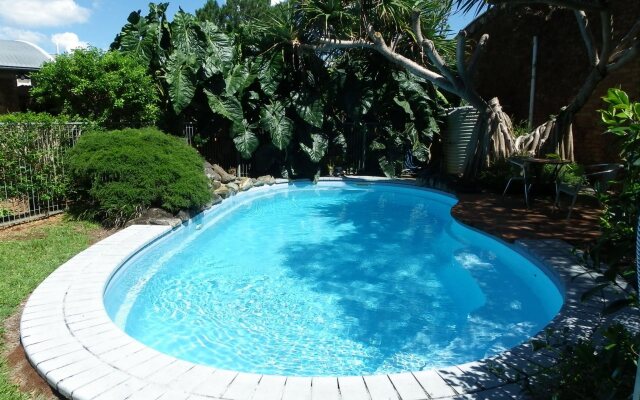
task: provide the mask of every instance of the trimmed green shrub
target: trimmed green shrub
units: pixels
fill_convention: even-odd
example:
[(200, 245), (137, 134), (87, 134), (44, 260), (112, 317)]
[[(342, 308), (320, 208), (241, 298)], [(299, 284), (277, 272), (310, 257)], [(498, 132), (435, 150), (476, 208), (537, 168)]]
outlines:
[(68, 154), (68, 167), (70, 182), (69, 198), (72, 202), (71, 212), (79, 217), (98, 220), (109, 226), (121, 226), (128, 220), (137, 216), (146, 209), (152, 207), (159, 207), (173, 213), (183, 209), (199, 209), (212, 199), (207, 180), (203, 170), (203, 160), (196, 151), (178, 138), (168, 135), (154, 128), (145, 128), (85, 134)]

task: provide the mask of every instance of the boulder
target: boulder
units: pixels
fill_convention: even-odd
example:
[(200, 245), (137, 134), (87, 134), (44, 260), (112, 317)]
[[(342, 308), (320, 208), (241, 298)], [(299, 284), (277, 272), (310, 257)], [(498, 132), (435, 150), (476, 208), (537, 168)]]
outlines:
[(215, 181), (219, 181), (221, 180), (221, 176), (216, 172), (211, 164), (206, 161), (204, 163), (204, 170), (205, 174), (209, 180)]
[(232, 195), (234, 195), (240, 191), (238, 184), (231, 182), (226, 184), (227, 188), (228, 188)]
[(231, 196), (232, 194), (228, 187), (224, 185), (222, 185), (222, 186), (214, 191), (214, 195), (216, 195), (222, 198), (223, 199), (225, 199)]
[(190, 211), (186, 210), (180, 210), (176, 215), (175, 217), (180, 219), (182, 222), (186, 222), (187, 221), (192, 217), (192, 213)]
[(246, 191), (252, 188), (253, 187), (253, 183), (251, 179), (249, 178), (245, 178), (240, 184), (240, 190), (242, 191)]
[(219, 195), (215, 193), (212, 194), (211, 206), (213, 206), (219, 204), (223, 201), (223, 198)]
[(227, 183), (232, 182), (236, 180), (236, 176), (232, 175), (228, 173), (222, 168), (219, 165), (215, 164), (212, 167), (215, 172), (219, 174), (220, 178), (219, 180), (223, 183)]
[(176, 227), (182, 224), (182, 220), (173, 216), (173, 215), (166, 211), (158, 208), (150, 208), (144, 212), (138, 217), (131, 220), (127, 222), (126, 226), (137, 225), (166, 225)]
[(258, 181), (262, 181), (263, 183), (264, 184), (271, 185), (275, 184), (275, 178), (269, 175), (264, 175), (266, 176), (261, 176), (257, 178)]
[(265, 183), (265, 182), (258, 179), (253, 178), (252, 181), (254, 187), (259, 187), (264, 185)]
[(212, 191), (214, 191), (222, 186), (222, 185), (221, 181), (217, 180), (213, 180), (212, 182), (211, 180), (211, 187)]

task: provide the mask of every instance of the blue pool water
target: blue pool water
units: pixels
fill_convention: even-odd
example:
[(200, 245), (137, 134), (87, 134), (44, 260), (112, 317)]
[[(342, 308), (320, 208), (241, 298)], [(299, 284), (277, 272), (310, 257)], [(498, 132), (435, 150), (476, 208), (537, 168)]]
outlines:
[(337, 183), (304, 184), (252, 190), (226, 201), (207, 215), (159, 240), (125, 264), (112, 278), (105, 292), (105, 305), (111, 318), (128, 334), (151, 347), (181, 359), (225, 369), (266, 374), (306, 376), (343, 376), (411, 371), (448, 366), (486, 357), (520, 344), (542, 329), (558, 312), (564, 300), (558, 288), (541, 269), (503, 243), (456, 223), (449, 214), (455, 198), (425, 190), (387, 185), (363, 185)]

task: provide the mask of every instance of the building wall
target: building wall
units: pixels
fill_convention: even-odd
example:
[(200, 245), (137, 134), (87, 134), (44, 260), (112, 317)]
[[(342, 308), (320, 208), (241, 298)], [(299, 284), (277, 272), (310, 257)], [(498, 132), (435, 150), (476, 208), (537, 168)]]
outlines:
[(0, 114), (11, 112), (20, 111), (20, 97), (16, 80), (16, 75), (14, 72), (0, 71)]
[[(585, 48), (573, 12), (544, 6), (531, 7), (519, 7), (517, 13), (502, 9), (494, 9), (468, 26), (472, 46), (484, 32), (490, 36), (485, 53), (481, 57), (474, 79), (478, 91), (485, 98), (498, 97), (507, 113), (517, 122), (528, 120), (533, 37), (538, 36), (538, 56), (536, 93), (534, 101), (534, 126), (542, 123), (569, 103), (586, 78), (589, 66)], [(601, 98), (609, 87), (622, 87), (633, 99), (640, 99), (640, 59), (636, 59), (609, 76), (599, 85), (583, 109), (575, 116), (573, 128), (576, 159), (584, 164), (616, 160), (618, 152), (613, 140), (605, 135), (597, 110), (603, 108)], [(614, 19), (613, 24), (619, 37), (625, 33), (640, 15), (640, 1), (612, 0)], [(599, 21), (598, 16), (590, 16), (598, 41)]]

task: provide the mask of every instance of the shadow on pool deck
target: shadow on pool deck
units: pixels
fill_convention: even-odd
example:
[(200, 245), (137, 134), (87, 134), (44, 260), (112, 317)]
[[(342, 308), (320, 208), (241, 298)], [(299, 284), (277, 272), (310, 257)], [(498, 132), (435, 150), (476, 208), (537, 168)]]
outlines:
[(487, 193), (478, 193), (468, 194), (462, 193), (457, 195), (459, 202), (452, 210), (452, 215), (461, 222), (511, 242), (520, 239), (559, 239), (564, 240), (579, 248), (583, 248), (600, 235), (598, 221), (600, 210), (591, 199), (579, 199), (570, 219), (566, 219), (567, 212), (565, 204), (559, 211), (553, 205), (553, 199), (548, 196), (541, 196), (535, 199), (530, 209), (526, 209), (522, 196), (511, 195), (503, 197), (497, 194)]

